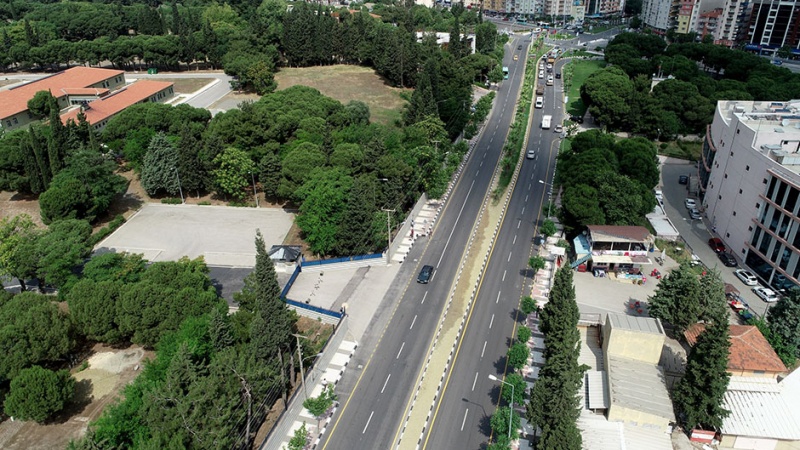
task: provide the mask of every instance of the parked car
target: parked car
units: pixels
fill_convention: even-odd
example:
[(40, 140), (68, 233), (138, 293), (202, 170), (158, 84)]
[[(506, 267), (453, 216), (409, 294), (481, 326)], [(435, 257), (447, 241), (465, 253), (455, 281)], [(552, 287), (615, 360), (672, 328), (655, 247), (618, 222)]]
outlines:
[(718, 257), (725, 266), (730, 267), (737, 267), (738, 263), (733, 255), (727, 252), (719, 252)]
[(778, 301), (778, 296), (775, 292), (770, 289), (763, 287), (759, 286), (752, 289), (753, 292), (764, 301), (770, 303)]
[(561, 133), (563, 130), (563, 126), (561, 125), (556, 125), (554, 128), (554, 132), (559, 133)]
[(692, 209), (696, 208), (696, 202), (695, 200), (690, 198), (686, 198), (684, 202), (686, 208), (691, 210)]
[(690, 218), (694, 220), (701, 219), (701, 213), (696, 208), (693, 208), (689, 209), (689, 214)]
[(680, 175), (682, 176), (679, 176), (679, 184), (685, 185), (688, 184), (688, 176), (684, 175)]
[(734, 271), (734, 275), (742, 281), (745, 285), (750, 286), (755, 286), (759, 283), (755, 275), (749, 271), (743, 269), (739, 269)]
[(556, 72), (555, 74), (555, 78), (557, 79), (561, 79), (561, 74), (560, 72)]
[(430, 280), (432, 276), (434, 268), (429, 265), (424, 265), (421, 270), (418, 276), (417, 283), (427, 284)]
[(718, 253), (725, 252), (726, 248), (721, 239), (717, 238), (711, 238), (708, 242), (709, 246), (716, 252)]
[(663, 202), (663, 194), (662, 190), (658, 189), (657, 189), (653, 191), (656, 198), (660, 203)]
[(570, 115), (570, 120), (576, 122), (580, 124), (582, 124), (584, 121), (582, 116), (572, 115), (571, 117)]

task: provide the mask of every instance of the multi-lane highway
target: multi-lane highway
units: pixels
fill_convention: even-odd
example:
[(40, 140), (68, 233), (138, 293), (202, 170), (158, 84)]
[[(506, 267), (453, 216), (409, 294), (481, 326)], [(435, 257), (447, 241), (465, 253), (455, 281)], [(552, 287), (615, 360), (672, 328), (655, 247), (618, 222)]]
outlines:
[[(543, 108), (534, 110), (527, 149), (536, 151), (536, 159), (524, 159), (506, 214), (496, 241), (455, 358), (447, 375), (441, 401), (436, 405), (429, 434), (425, 437), (423, 449), (477, 449), (488, 440), (491, 432), (489, 419), (495, 411), (501, 386), (488, 378), (489, 374), (502, 378), (506, 371), (506, 354), (511, 340), (516, 334), (520, 296), (529, 294), (533, 275), (528, 269), (528, 261), (534, 249), (533, 239), (535, 231), (543, 219), (542, 206), (548, 199), (545, 192), (550, 188), (539, 180), (549, 183), (552, 178), (560, 136), (552, 129), (544, 130), (540, 128), (542, 115), (553, 116), (553, 127), (562, 122), (563, 102), (561, 79), (554, 79), (554, 86), (546, 87)], [(519, 411), (524, 411), (524, 405), (515, 405)], [(563, 62), (558, 62), (554, 70), (559, 70)]]
[[(417, 261), (414, 279), (409, 280), (377, 344), (361, 370), (349, 370), (345, 376), (358, 375), (355, 383), (341, 382), (338, 391), (342, 405), (321, 444), (322, 449), (389, 449), (394, 447), (410, 396), (420, 373), (424, 359), (431, 346), (433, 334), (441, 317), (444, 304), (453, 286), (456, 273), (464, 254), (469, 237), (500, 156), (515, 110), (515, 105), (524, 74), (524, 63), (529, 41), (514, 37), (506, 47), (504, 65), (510, 68), (509, 79), (500, 84), (494, 107), (481, 136), (428, 241), (418, 245), (424, 245), (422, 255)], [(435, 271), (429, 285), (415, 283), (416, 273), (424, 264), (434, 265)], [(518, 62), (513, 60), (514, 54), (522, 55)], [(523, 50), (517, 50), (518, 45), (523, 45)]]

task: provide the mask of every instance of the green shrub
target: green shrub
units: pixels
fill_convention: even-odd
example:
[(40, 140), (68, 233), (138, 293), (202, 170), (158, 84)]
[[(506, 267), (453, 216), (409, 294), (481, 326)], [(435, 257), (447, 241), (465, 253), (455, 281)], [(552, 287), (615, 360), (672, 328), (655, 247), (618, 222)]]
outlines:
[(163, 198), (165, 199), (161, 199), (161, 203), (164, 204), (181, 204), (183, 203), (181, 199), (177, 198)]

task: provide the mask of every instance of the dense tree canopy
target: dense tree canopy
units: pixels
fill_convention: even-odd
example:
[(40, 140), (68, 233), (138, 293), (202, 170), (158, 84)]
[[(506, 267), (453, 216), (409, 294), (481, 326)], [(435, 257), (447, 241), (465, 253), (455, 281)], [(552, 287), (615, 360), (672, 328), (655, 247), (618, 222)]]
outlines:
[(66, 369), (55, 372), (36, 365), (23, 370), (12, 380), (10, 391), (4, 402), (4, 409), (6, 414), (21, 420), (30, 420), (43, 423), (54, 414), (62, 410), (73, 397), (75, 388), (75, 381)]

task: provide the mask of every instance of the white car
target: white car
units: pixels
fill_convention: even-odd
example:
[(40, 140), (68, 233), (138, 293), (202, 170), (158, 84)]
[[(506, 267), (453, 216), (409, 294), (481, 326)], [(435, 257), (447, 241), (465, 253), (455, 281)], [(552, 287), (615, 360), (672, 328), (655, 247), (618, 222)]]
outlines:
[(545, 78), (544, 77), (544, 72), (543, 70), (539, 72), (539, 76), (537, 76), (541, 79)]
[(689, 208), (689, 214), (690, 218), (694, 220), (701, 219), (702, 216), (701, 215), (699, 211), (695, 208), (691, 208), (690, 210)]
[(535, 159), (536, 155), (534, 150), (529, 150), (528, 152), (527, 150), (526, 158), (529, 159)]
[(661, 190), (655, 190), (654, 193), (656, 198), (660, 203), (663, 202), (663, 194)]
[(763, 287), (759, 286), (752, 289), (753, 292), (764, 301), (770, 303), (778, 301), (778, 296), (775, 292), (770, 289)]
[(686, 198), (684, 202), (686, 208), (690, 210), (696, 208), (696, 202), (695, 200), (690, 198)]
[(742, 269), (737, 269), (739, 270), (734, 271), (735, 276), (741, 280), (745, 285), (750, 286), (756, 286), (758, 283), (758, 281), (754, 274), (746, 270)]
[(548, 68), (546, 69), (552, 69), (553, 67), (554, 66), (550, 63), (548, 63), (546, 67)]

